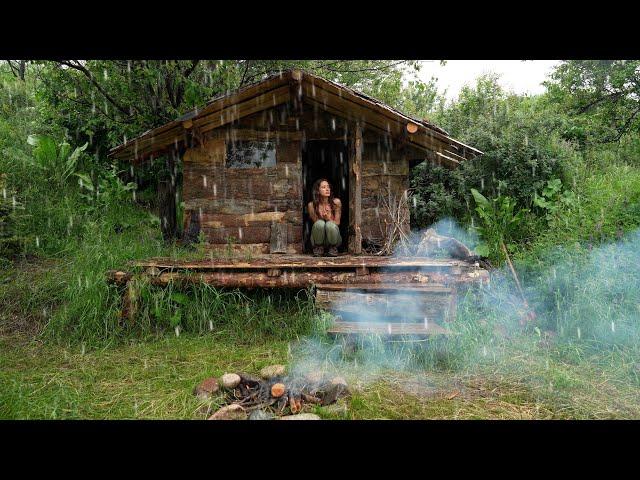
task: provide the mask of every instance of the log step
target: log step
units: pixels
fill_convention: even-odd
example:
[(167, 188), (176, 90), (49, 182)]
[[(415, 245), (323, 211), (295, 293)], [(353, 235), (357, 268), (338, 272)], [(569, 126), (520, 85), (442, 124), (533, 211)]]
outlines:
[(343, 285), (318, 286), (315, 296), (316, 306), (337, 313), (350, 320), (365, 321), (384, 319), (396, 319), (422, 321), (425, 317), (430, 321), (438, 321), (449, 320), (455, 317), (455, 307), (456, 297), (454, 288), (441, 286), (411, 286), (402, 284), (358, 285)]
[(316, 290), (344, 292), (355, 292), (388, 293), (402, 292), (409, 294), (434, 293), (454, 294), (454, 288), (439, 284), (419, 285), (414, 283), (406, 284), (379, 284), (368, 283), (364, 284), (316, 284)]
[(336, 321), (326, 332), (331, 335), (348, 334), (374, 334), (386, 336), (400, 336), (404, 335), (419, 336), (442, 335), (451, 334), (449, 330), (441, 326), (431, 322), (425, 327), (424, 323), (370, 322), (354, 322)]

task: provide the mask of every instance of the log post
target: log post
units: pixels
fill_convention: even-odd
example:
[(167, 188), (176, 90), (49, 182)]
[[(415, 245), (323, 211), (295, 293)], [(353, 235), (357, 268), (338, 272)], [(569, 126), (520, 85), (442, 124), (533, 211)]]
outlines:
[(362, 186), (361, 177), (362, 155), (362, 129), (359, 123), (356, 123), (354, 130), (349, 157), (349, 227), (348, 252), (351, 254), (361, 254), (362, 250), (362, 244), (361, 221), (362, 217), (361, 210), (361, 198)]
[(160, 180), (158, 184), (158, 198), (159, 214), (162, 234), (165, 241), (169, 241), (178, 237), (179, 231), (177, 218), (178, 190), (178, 164), (180, 160), (180, 150), (174, 148), (166, 155), (166, 164), (169, 174), (168, 178), (164, 180)]

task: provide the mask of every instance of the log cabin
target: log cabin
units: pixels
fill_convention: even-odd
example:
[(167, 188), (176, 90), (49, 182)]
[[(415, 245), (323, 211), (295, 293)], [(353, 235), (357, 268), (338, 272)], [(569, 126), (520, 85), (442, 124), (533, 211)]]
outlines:
[[(135, 164), (164, 156), (172, 173), (172, 181), (160, 186), (162, 227), (165, 237), (175, 237), (179, 231), (196, 236), (202, 231), (210, 249), (225, 248), (232, 244), (235, 250), (245, 250), (253, 254), (301, 254), (310, 252), (310, 220), (305, 207), (310, 200), (312, 183), (319, 177), (328, 178), (342, 203), (341, 252), (356, 255), (363, 254), (363, 247), (380, 245), (391, 219), (381, 203), (385, 198), (400, 201), (409, 189), (409, 169), (423, 161), (435, 162), (452, 168), (483, 153), (452, 138), (447, 132), (425, 120), (412, 118), (362, 93), (301, 70), (290, 70), (270, 77), (232, 93), (214, 99), (206, 105), (162, 126), (150, 130), (110, 151), (110, 157)], [(177, 194), (180, 190), (184, 207), (183, 226), (177, 225)], [(176, 185), (180, 164), (182, 185)], [(409, 214), (402, 217), (409, 230)]]
[[(316, 303), (346, 316), (364, 312), (398, 320), (383, 324), (365, 321), (335, 322), (329, 333), (344, 334), (378, 331), (391, 335), (446, 333), (444, 328), (426, 319), (446, 320), (455, 317), (456, 290), (461, 286), (487, 281), (487, 271), (458, 259), (406, 258), (372, 255), (384, 243), (389, 227), (400, 218), (400, 228), (409, 232), (409, 206), (406, 202), (411, 168), (425, 160), (453, 168), (483, 153), (451, 137), (447, 132), (425, 120), (414, 119), (368, 96), (305, 71), (295, 69), (281, 73), (215, 99), (169, 123), (153, 129), (111, 150), (109, 157), (138, 165), (153, 158), (165, 158), (172, 180), (159, 185), (161, 228), (165, 237), (204, 237), (211, 257), (205, 260), (148, 259), (134, 263), (156, 286), (175, 282), (205, 282), (217, 287), (246, 288), (315, 288)], [(315, 179), (326, 176), (342, 204), (340, 257), (332, 259), (311, 257), (310, 237), (311, 222), (306, 209)], [(109, 280), (133, 289), (131, 271), (110, 271)], [(135, 307), (127, 303), (138, 295), (125, 293), (124, 315), (132, 318)], [(387, 206), (394, 203), (406, 213), (391, 219)], [(177, 225), (179, 201), (184, 204), (183, 227)], [(230, 249), (236, 258), (222, 258), (214, 253), (218, 250), (228, 253)]]

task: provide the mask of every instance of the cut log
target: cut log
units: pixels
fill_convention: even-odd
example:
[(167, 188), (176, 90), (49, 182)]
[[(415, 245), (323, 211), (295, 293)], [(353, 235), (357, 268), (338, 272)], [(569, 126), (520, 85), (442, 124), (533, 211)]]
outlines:
[(286, 389), (285, 385), (281, 383), (275, 383), (271, 388), (271, 394), (272, 396), (278, 398), (285, 394)]

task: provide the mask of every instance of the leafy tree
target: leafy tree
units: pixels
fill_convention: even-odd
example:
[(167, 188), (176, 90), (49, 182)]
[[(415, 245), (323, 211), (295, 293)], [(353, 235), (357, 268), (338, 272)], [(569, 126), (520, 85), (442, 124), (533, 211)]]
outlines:
[[(434, 114), (435, 123), (449, 131), (452, 136), (483, 151), (484, 156), (463, 163), (457, 170), (452, 171), (426, 164), (414, 170), (412, 180), (414, 191), (423, 198), (422, 207), (418, 202), (416, 216), (422, 223), (415, 226), (426, 226), (445, 215), (452, 215), (461, 218), (473, 215), (470, 205), (470, 189), (474, 188), (488, 197), (509, 196), (522, 208), (531, 208), (535, 193), (543, 188), (549, 180), (565, 177), (563, 167), (566, 161), (573, 153), (572, 146), (562, 139), (558, 133), (563, 123), (563, 118), (551, 110), (537, 97), (518, 96), (504, 91), (500, 86), (496, 75), (486, 75), (479, 78), (474, 87), (464, 87), (456, 101), (449, 105), (442, 105)], [(442, 191), (436, 187), (436, 182), (447, 187)]]
[(578, 141), (582, 144), (596, 142), (609, 142), (618, 141), (625, 135), (631, 132), (638, 132), (640, 128), (640, 61), (616, 60), (571, 60), (562, 63), (556, 67), (549, 81), (545, 82), (548, 90), (549, 100), (556, 103), (564, 113), (569, 114), (570, 120), (564, 134), (566, 138)]

